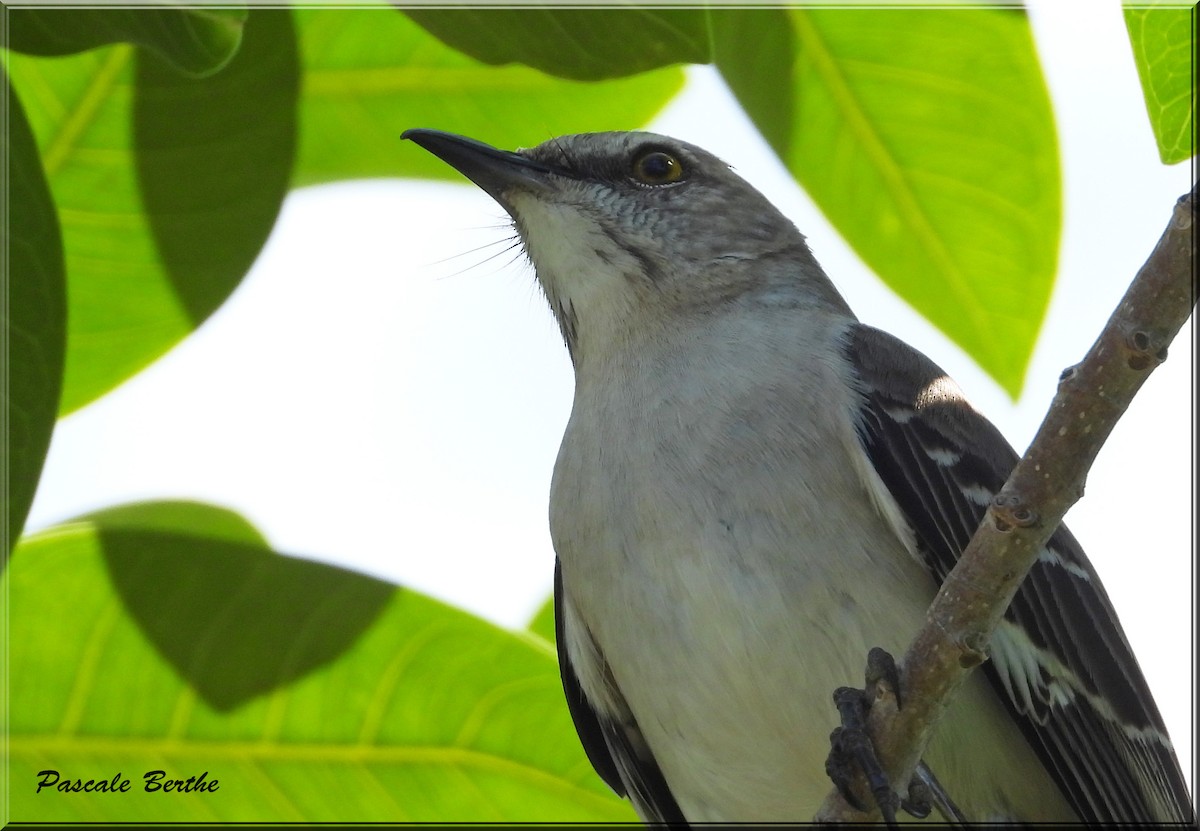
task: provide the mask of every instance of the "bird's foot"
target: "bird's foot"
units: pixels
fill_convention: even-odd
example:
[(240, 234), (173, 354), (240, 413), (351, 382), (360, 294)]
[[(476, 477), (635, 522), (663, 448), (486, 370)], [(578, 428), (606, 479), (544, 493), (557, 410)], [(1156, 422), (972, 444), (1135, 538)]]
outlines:
[(841, 725), (830, 734), (831, 750), (826, 762), (826, 772), (847, 802), (856, 809), (866, 811), (868, 807), (854, 794), (851, 785), (858, 771), (864, 775), (876, 805), (888, 826), (896, 826), (896, 810), (900, 809), (917, 818), (925, 818), (931, 811), (928, 788), (918, 777), (914, 778), (908, 790), (908, 797), (903, 799), (893, 790), (887, 776), (879, 762), (867, 729), (867, 716), (872, 703), (880, 693), (881, 685), (895, 696), (897, 707), (901, 706), (899, 675), (893, 656), (879, 647), (869, 650), (864, 689), (841, 687), (835, 690), (833, 697), (841, 717)]

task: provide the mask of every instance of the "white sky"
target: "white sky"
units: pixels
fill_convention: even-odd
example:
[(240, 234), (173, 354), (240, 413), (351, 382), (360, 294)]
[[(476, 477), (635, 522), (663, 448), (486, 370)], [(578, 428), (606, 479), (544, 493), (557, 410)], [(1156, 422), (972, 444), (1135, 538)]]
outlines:
[[(30, 531), (99, 507), (146, 499), (188, 497), (241, 511), (281, 551), (344, 564), (432, 594), (506, 626), (522, 626), (550, 593), (553, 557), (546, 521), (550, 474), (572, 398), (571, 365), (527, 266), (503, 252), (509, 233), (501, 208), (470, 185), (383, 180), (317, 187), (293, 193), (260, 260), (229, 302), (179, 347), (115, 392), (59, 423), (28, 525)], [(1059, 123), (1066, 181), (1066, 222), (1058, 285), (1023, 398), (1016, 406), (955, 347), (897, 299), (858, 261), (773, 156), (710, 68), (692, 69), (686, 91), (647, 128), (689, 140), (727, 160), (793, 218), (862, 320), (893, 332), (936, 359), (1019, 450), (1027, 445), (1045, 412), (1061, 369), (1080, 360), (1164, 228), (1174, 200), (1191, 186), (1188, 164), (1165, 168), (1158, 162), (1118, 5), (1114, 2), (1031, 2), (1035, 31)], [(1193, 343), (1190, 323), (1115, 432), (1091, 472), (1087, 496), (1067, 519), (1098, 568), (1163, 710), (1186, 772), (1192, 765), (1193, 626)], [(396, 152), (425, 152), (409, 144)]]

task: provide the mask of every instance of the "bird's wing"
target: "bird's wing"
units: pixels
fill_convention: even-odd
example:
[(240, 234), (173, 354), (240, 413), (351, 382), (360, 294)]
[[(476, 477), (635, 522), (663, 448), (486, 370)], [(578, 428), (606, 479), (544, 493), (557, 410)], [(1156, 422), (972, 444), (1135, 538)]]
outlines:
[[(1153, 698), (1102, 585), (1080, 546), (1064, 526), (1059, 526), (1022, 585), (991, 642), (985, 670), (1004, 704), (1083, 821), (1192, 820), (1193, 811), (1178, 762)], [(862, 402), (856, 425), (858, 436), (881, 482), (900, 509), (928, 569), (941, 584), (979, 525), (990, 502), (1019, 459), (997, 429), (964, 402), (956, 387), (936, 365), (904, 343), (876, 329), (858, 324), (848, 329), (845, 354), (858, 374)]]
[[(560, 563), (556, 558), (554, 588), (556, 641), (562, 681), (570, 713), (586, 754), (596, 771), (619, 796), (627, 796), (644, 821), (686, 826), (686, 822), (642, 734), (590, 634), (574, 612), (564, 590)], [(590, 700), (580, 682), (580, 674), (584, 674), (596, 684), (602, 685), (603, 693)]]

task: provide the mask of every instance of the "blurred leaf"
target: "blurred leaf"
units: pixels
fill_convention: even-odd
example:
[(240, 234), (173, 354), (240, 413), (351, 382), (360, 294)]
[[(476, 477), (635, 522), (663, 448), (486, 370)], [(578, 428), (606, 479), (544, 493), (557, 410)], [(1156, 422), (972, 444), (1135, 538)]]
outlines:
[(69, 278), (67, 360), (60, 412), (66, 414), (92, 400), (150, 362), (191, 329), (160, 269), (137, 193), (129, 144), (129, 111), (133, 47), (120, 45), (57, 59), (33, 58), (16, 54), (7, 56), (14, 86), (20, 91), (38, 142), (52, 193), (59, 207), (66, 265)]
[(5, 453), (4, 516), (0, 518), (7, 535), (0, 551), (0, 569), (4, 566), (15, 540), (20, 536), (38, 482), (56, 420), (63, 371), (66, 331), (66, 291), (61, 237), (57, 213), (46, 182), (32, 133), (21, 103), (0, 66), (4, 130), (0, 132), (0, 157), (5, 161), (3, 199), (0, 205), (0, 249), (5, 254), (0, 287), (7, 292), (6, 302), (0, 304), (3, 313), (1, 343), (5, 344), (6, 384), (0, 384), (7, 427)]
[(244, 545), (261, 549), (269, 549), (269, 544), (257, 529), (242, 516), (230, 510), (194, 501), (176, 500), (131, 503), (110, 507), (78, 517), (71, 523), (86, 522), (108, 532), (160, 532)]
[(175, 291), (194, 326), (199, 324), (226, 299), (249, 269), (273, 227), (288, 187), (295, 153), (299, 72), (295, 33), (287, 10), (257, 9), (248, 21), (244, 48), (221, 73), (203, 80), (185, 78), (153, 58), (138, 60), (133, 107), (135, 158), (142, 199), (159, 253)]
[(103, 9), (19, 8), (8, 11), (9, 37), (5, 45), (17, 51), (35, 55), (54, 56), (76, 53), (111, 43), (129, 42), (152, 50), (176, 69), (194, 75), (208, 75), (222, 68), (236, 53), (242, 37), (242, 27), (247, 15), (245, 8), (182, 8), (169, 0), (158, 4), (159, 8), (113, 8)]
[(512, 9), (488, 8), (407, 8), (403, 12), (448, 45), (489, 65), (520, 63), (557, 76), (578, 80), (598, 80), (616, 78), (681, 63), (707, 63), (710, 58), (706, 11), (702, 9), (616, 7), (599, 8), (534, 8)]
[(319, 563), (280, 557), (271, 551), (252, 528), (234, 513), (195, 503), (145, 503), (96, 513), (84, 518), (106, 559), (110, 578), (126, 610), (164, 659), (214, 711), (227, 711), (302, 677), (344, 653), (379, 616), (393, 591), (387, 584)]
[[(561, 692), (552, 650), (536, 639), (506, 631), (411, 592), (341, 569), (275, 554), (254, 542), (256, 533), (234, 514), (199, 504), (125, 505), (27, 537), (20, 543), (0, 590), (10, 603), (9, 665), (14, 679), (8, 702), (9, 796), (13, 821), (172, 822), (469, 820), (474, 821), (632, 820), (634, 815), (593, 773), (574, 734)], [(56, 769), (63, 778), (110, 779), (118, 771), (133, 784), (128, 794), (36, 792), (37, 773)], [(144, 793), (142, 775), (156, 769), (183, 780), (203, 773), (219, 787), (212, 793)]]
[[(714, 61), (727, 84), (765, 139), (777, 152), (790, 146), (792, 131), (795, 126), (794, 110), (797, 105), (791, 69), (795, 63), (797, 44), (786, 10), (779, 8), (749, 11), (731, 9), (715, 10), (711, 13), (715, 48)], [(755, 49), (743, 49), (740, 44), (755, 42)]]
[[(1053, 284), (1061, 227), (1061, 180), (1052, 111), (1026, 16), (1011, 9), (833, 9), (803, 7), (782, 11), (732, 10), (714, 12), (715, 63), (765, 137), (849, 244), (885, 282), (962, 347), (1015, 398), (1019, 394)], [(746, 56), (746, 43), (764, 44), (755, 56)], [(790, 31), (791, 46), (780, 31)]]
[(294, 186), (354, 177), (399, 176), (457, 179), (454, 171), (433, 156), (401, 145), (399, 135), (409, 127), (431, 127), (472, 136), (501, 147), (528, 146), (564, 133), (609, 129), (634, 129), (646, 124), (683, 86), (683, 72), (678, 69), (661, 70), (618, 81), (586, 83), (559, 80), (525, 67), (490, 68), (444, 45), (390, 6), (361, 9), (299, 9), (295, 11), (305, 65), (301, 119), (301, 141)]
[(1172, 164), (1191, 158), (1196, 152), (1195, 118), (1196, 112), (1195, 40), (1196, 8), (1190, 7), (1124, 8), (1124, 15), (1151, 124), (1163, 164)]
[(543, 604), (529, 624), (528, 631), (554, 644), (556, 639), (554, 600), (552, 596)]
[(142, 159), (134, 157), (135, 50), (123, 44), (56, 59), (8, 55), (13, 82), (25, 103), (60, 216), (69, 286), (67, 359), (60, 414), (69, 413), (100, 396), (156, 359), (191, 331), (240, 281), (253, 255), (269, 233), (284, 188), (280, 173), (288, 163), (289, 97), (294, 95), (296, 67), (284, 10), (259, 10), (250, 15), (242, 50), (223, 72), (203, 81), (189, 81), (151, 67), (137, 69), (137, 81), (148, 86), (138, 91), (137, 133)]

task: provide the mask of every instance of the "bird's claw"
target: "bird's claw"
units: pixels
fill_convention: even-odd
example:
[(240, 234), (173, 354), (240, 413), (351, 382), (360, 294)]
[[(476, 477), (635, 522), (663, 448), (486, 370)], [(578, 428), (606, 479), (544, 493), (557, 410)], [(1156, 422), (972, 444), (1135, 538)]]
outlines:
[(909, 785), (907, 796), (900, 799), (901, 809), (911, 816), (920, 819), (925, 819), (931, 814), (933, 801), (928, 787), (915, 774)]
[(857, 771), (863, 773), (874, 800), (887, 826), (895, 826), (898, 807), (916, 818), (924, 818), (932, 811), (926, 787), (915, 777), (909, 789), (909, 796), (904, 800), (892, 789), (887, 776), (879, 762), (867, 729), (867, 716), (872, 703), (882, 692), (881, 685), (895, 696), (898, 708), (901, 703), (899, 673), (892, 655), (878, 647), (869, 650), (865, 677), (865, 688), (839, 687), (832, 696), (841, 718), (841, 725), (830, 734), (831, 750), (826, 762), (826, 772), (847, 802), (859, 811), (868, 810), (850, 788)]
[(860, 771), (865, 777), (876, 804), (886, 823), (894, 826), (896, 810), (900, 804), (899, 798), (892, 789), (876, 755), (866, 728), (866, 718), (869, 706), (866, 690), (840, 686), (834, 693), (834, 701), (841, 716), (842, 724), (830, 734), (831, 750), (826, 762), (826, 772), (847, 802), (857, 810), (864, 811), (869, 810), (854, 793), (851, 787), (856, 772)]
[(873, 647), (868, 652), (865, 676), (865, 691), (870, 698), (866, 701), (869, 709), (871, 701), (879, 697), (881, 684), (895, 697), (897, 710), (902, 707), (900, 683), (900, 674), (895, 661), (890, 653), (879, 647)]

